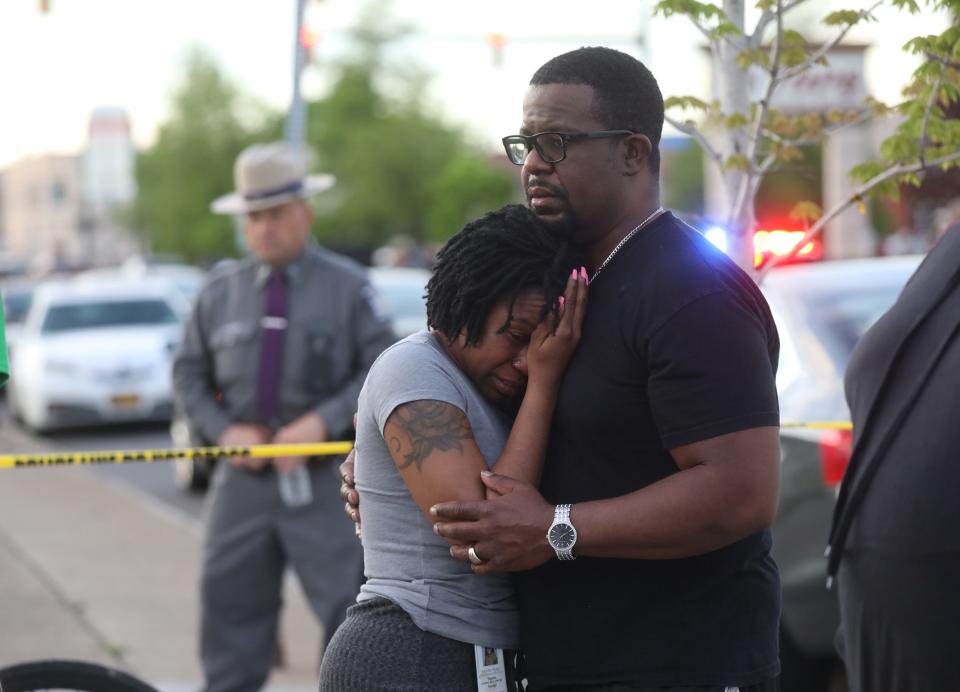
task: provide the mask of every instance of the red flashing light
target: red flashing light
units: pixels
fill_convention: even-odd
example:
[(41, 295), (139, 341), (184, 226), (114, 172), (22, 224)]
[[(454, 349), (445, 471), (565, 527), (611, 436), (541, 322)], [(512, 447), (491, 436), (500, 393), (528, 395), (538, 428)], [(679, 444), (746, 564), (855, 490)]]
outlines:
[(822, 435), (819, 444), (821, 464), (821, 470), (824, 483), (828, 488), (836, 488), (842, 480), (850, 460), (852, 452), (852, 430), (827, 430)]
[[(775, 229), (773, 230), (757, 230), (754, 235), (754, 255), (755, 267), (759, 268), (773, 257), (786, 257), (803, 238), (806, 232), (800, 230), (791, 230)], [(804, 246), (791, 261), (811, 261), (823, 259), (823, 243), (818, 237), (807, 242)]]

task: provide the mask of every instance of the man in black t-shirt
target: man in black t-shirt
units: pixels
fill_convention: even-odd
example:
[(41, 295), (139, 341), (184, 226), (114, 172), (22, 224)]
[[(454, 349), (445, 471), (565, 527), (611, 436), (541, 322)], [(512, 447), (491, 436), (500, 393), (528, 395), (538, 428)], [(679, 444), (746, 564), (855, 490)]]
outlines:
[(472, 561), (476, 573), (516, 571), (525, 671), (531, 690), (774, 689), (779, 671), (777, 644), (780, 601), (779, 572), (769, 553), (779, 485), (778, 406), (774, 380), (780, 342), (769, 309), (752, 280), (697, 233), (659, 206), (659, 148), (664, 104), (654, 77), (634, 58), (607, 48), (583, 48), (550, 60), (534, 75), (524, 101), (521, 134), (503, 138), (509, 158), (518, 165), (529, 204), (541, 220), (579, 246), (591, 263), (590, 304), (581, 342), (564, 381), (552, 428), (546, 467), (540, 489), (495, 475), (483, 480), (498, 497), (483, 503), (445, 503), (434, 508), (438, 533), (451, 541), (455, 557)]

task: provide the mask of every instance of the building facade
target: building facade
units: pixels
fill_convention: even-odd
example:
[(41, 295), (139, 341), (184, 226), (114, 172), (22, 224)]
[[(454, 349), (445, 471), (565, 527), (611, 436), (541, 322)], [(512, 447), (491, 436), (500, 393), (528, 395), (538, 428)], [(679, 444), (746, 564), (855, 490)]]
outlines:
[(118, 109), (97, 109), (91, 117), (86, 148), (80, 155), (47, 154), (25, 158), (7, 166), (0, 178), (0, 249), (6, 256), (23, 260), (33, 271), (41, 272), (114, 264), (136, 251), (137, 243), (119, 220), (123, 210), (133, 201), (136, 191), (134, 179), (135, 155), (126, 114)]

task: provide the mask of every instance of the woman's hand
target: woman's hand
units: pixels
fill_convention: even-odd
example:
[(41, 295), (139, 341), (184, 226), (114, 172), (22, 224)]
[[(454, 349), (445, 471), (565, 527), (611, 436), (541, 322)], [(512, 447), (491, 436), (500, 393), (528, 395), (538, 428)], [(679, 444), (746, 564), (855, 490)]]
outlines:
[(532, 384), (557, 385), (561, 379), (579, 341), (587, 304), (587, 272), (582, 266), (578, 272), (575, 268), (568, 279), (565, 294), (559, 300), (559, 320), (549, 315), (540, 323), (531, 335), (527, 356), (528, 376), (529, 380), (528, 387)]

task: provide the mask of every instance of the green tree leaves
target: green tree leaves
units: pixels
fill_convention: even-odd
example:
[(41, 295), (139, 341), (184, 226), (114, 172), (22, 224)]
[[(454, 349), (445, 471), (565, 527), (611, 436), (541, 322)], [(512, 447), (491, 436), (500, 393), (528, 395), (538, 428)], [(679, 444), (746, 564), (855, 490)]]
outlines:
[[(667, 120), (678, 129), (694, 137), (719, 167), (728, 204), (727, 225), (744, 239), (754, 230), (757, 194), (765, 188), (766, 177), (804, 165), (804, 150), (829, 138), (836, 130), (880, 117), (897, 116), (894, 132), (882, 143), (877, 160), (856, 165), (849, 173), (858, 187), (826, 211), (813, 202), (793, 202), (793, 218), (811, 224), (809, 233), (817, 233), (828, 220), (852, 205), (865, 210), (867, 195), (897, 195), (900, 185), (919, 186), (925, 170), (960, 169), (960, 121), (956, 117), (956, 105), (960, 97), (960, 26), (956, 21), (939, 34), (918, 36), (905, 43), (904, 51), (923, 58), (904, 90), (904, 102), (892, 107), (868, 97), (861, 108), (787, 113), (772, 107), (778, 87), (823, 63), (852, 26), (877, 20), (871, 13), (882, 0), (868, 10), (838, 9), (825, 14), (820, 21), (831, 37), (820, 45), (809, 44), (789, 12), (803, 2), (754, 1), (760, 15), (752, 32), (743, 29), (745, 18), (743, 3), (727, 0), (707, 4), (693, 0), (659, 0), (655, 11), (664, 16), (684, 15), (709, 41), (716, 75), (721, 85), (718, 101), (710, 104), (691, 96), (673, 96), (666, 100)], [(886, 0), (904, 12), (945, 11), (960, 19), (960, 0)], [(748, 104), (744, 74), (763, 75), (765, 95)], [(700, 123), (671, 117), (669, 110), (700, 111)], [(745, 255), (736, 258), (746, 268), (750, 259)]]
[(307, 134), (320, 155), (322, 167), (338, 176), (337, 204), (318, 210), (316, 227), (322, 239), (369, 245), (380, 243), (399, 233), (421, 241), (444, 241), (475, 216), (510, 201), (517, 188), (515, 172), (495, 167), (469, 142), (465, 133), (429, 114), (422, 104), (419, 86), (397, 77), (404, 86), (390, 91), (404, 95), (389, 100), (376, 85), (376, 74), (368, 63), (344, 65), (329, 96), (311, 107)]
[(226, 79), (214, 62), (202, 52), (195, 52), (188, 57), (185, 77), (173, 96), (170, 120), (159, 130), (155, 144), (137, 157), (136, 172), (139, 191), (132, 214), (135, 225), (152, 251), (176, 253), (192, 261), (211, 260), (234, 253), (235, 243), (231, 219), (211, 214), (209, 207), (212, 199), (233, 189), (232, 168), (237, 153), (255, 138), (248, 121), (263, 122), (266, 112), (242, 95), (236, 86)]
[[(354, 32), (360, 53), (342, 64), (329, 66), (333, 85), (325, 97), (308, 105), (307, 140), (315, 159), (313, 169), (336, 174), (337, 187), (317, 197), (315, 231), (321, 240), (335, 246), (374, 247), (399, 233), (421, 241), (444, 241), (474, 217), (515, 199), (519, 191), (515, 168), (498, 164), (471, 142), (467, 133), (432, 113), (423, 100), (424, 75), (416, 70), (387, 69), (383, 54), (388, 42), (405, 33), (384, 20), (369, 16)], [(239, 152), (250, 143), (282, 138), (282, 117), (257, 104), (230, 81), (208, 56), (196, 51), (189, 59), (183, 81), (172, 98), (170, 119), (160, 130), (156, 143), (138, 157), (137, 172), (139, 195), (131, 216), (153, 250), (176, 253), (192, 261), (211, 261), (237, 253), (233, 220), (209, 212), (212, 199), (233, 189), (232, 165)]]

